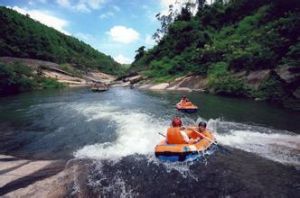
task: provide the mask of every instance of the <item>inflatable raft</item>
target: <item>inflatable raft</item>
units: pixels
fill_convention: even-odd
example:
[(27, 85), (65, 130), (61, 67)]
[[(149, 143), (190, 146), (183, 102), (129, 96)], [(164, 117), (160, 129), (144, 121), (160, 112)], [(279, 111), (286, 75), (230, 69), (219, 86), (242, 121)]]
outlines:
[(165, 139), (159, 143), (155, 148), (155, 155), (159, 160), (166, 161), (174, 162), (181, 161), (193, 161), (198, 159), (202, 157), (199, 155), (199, 151), (201, 154), (201, 152), (209, 150), (213, 145), (213, 141), (215, 141), (213, 134), (207, 131), (203, 133), (207, 139), (203, 138), (196, 143), (194, 144), (168, 144)]
[(91, 90), (91, 91), (96, 92), (103, 92), (108, 90), (109, 89), (105, 87), (99, 88), (92, 87)]
[(177, 110), (185, 112), (190, 113), (196, 112), (198, 109), (198, 107), (196, 105), (192, 104), (191, 104), (187, 106), (182, 106), (181, 103), (177, 103), (176, 106)]

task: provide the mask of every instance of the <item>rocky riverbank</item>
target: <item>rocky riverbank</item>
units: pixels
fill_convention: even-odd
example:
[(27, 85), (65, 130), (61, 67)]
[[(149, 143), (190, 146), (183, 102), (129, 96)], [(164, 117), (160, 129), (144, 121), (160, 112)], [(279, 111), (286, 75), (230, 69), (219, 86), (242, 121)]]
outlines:
[(34, 70), (38, 74), (50, 78), (55, 79), (59, 82), (69, 87), (76, 87), (89, 86), (95, 82), (102, 82), (108, 84), (115, 80), (114, 76), (103, 73), (99, 71), (86, 71), (84, 72), (75, 68), (70, 65), (66, 68), (72, 71), (68, 71), (64, 70), (61, 66), (56, 63), (34, 59), (21, 58), (9, 57), (0, 57), (0, 61), (9, 64), (17, 62), (27, 66)]
[(230, 96), (246, 97), (255, 99), (256, 100), (264, 100), (284, 106), (284, 107), (296, 110), (300, 110), (300, 69), (296, 67), (293, 67), (286, 65), (279, 68), (271, 70), (269, 69), (254, 71), (247, 71), (233, 72), (224, 79), (223, 80), (215, 79), (212, 80), (205, 76), (199, 75), (189, 75), (177, 78), (172, 81), (160, 83), (155, 83), (155, 79), (149, 79), (138, 73), (126, 76), (117, 81), (120, 86), (131, 86), (132, 88), (156, 90), (169, 90), (192, 91), (203, 91), (215, 94)]

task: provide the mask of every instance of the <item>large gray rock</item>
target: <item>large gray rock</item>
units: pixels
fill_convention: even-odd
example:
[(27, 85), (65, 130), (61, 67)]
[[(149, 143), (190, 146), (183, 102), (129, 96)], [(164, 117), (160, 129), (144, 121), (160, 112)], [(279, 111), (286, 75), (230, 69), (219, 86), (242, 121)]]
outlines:
[(271, 73), (271, 70), (257, 70), (259, 71), (255, 71), (249, 72), (249, 73), (246, 77), (246, 83), (251, 87), (255, 89), (258, 89), (261, 84), (264, 80), (268, 79)]
[(294, 67), (286, 65), (283, 65), (276, 69), (275, 71), (280, 78), (288, 84), (294, 83), (298, 81), (300, 81), (300, 67)]
[(293, 96), (297, 98), (298, 99), (300, 99), (300, 87), (299, 87), (293, 92)]
[(124, 80), (124, 82), (128, 82), (129, 80), (130, 84), (134, 84), (142, 80), (143, 80), (143, 76), (139, 75), (137, 75), (135, 76), (129, 77)]
[(181, 90), (184, 88), (188, 88), (194, 90), (205, 90), (207, 87), (207, 78), (203, 77), (205, 76), (195, 75), (191, 75), (193, 76), (190, 76), (179, 78), (174, 81), (170, 83), (169, 88), (170, 90), (174, 89), (175, 90)]

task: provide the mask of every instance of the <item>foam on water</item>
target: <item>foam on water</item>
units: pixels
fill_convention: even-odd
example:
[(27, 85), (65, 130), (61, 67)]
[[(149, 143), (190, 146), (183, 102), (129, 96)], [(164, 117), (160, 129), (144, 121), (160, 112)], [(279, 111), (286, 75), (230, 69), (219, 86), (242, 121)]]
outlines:
[[(124, 156), (135, 154), (153, 154), (153, 149), (162, 137), (157, 133), (166, 131), (170, 121), (160, 117), (136, 110), (121, 109), (120, 107), (112, 105), (108, 102), (100, 104), (99, 103), (91, 104), (78, 104), (71, 106), (85, 116), (87, 122), (99, 119), (105, 119), (116, 126), (117, 139), (113, 142), (109, 142), (90, 145), (87, 145), (75, 152), (74, 155), (77, 158), (108, 159), (118, 159)], [(286, 164), (300, 165), (300, 136), (290, 132), (271, 129), (269, 128), (244, 124), (210, 119), (207, 127), (213, 131), (219, 143), (228, 146), (257, 154), (263, 157)], [(187, 117), (184, 123), (191, 122)], [(199, 118), (195, 123), (203, 119)]]
[(224, 145), (243, 150), (248, 152), (255, 153), (261, 156), (281, 163), (295, 165), (300, 166), (300, 135), (295, 134), (291, 132), (285, 131), (275, 130), (268, 128), (263, 127), (237, 123), (221, 121), (219, 120), (209, 120), (209, 127), (215, 131), (215, 135), (218, 142)]
[(107, 102), (104, 106), (97, 104), (90, 106), (85, 105), (77, 106), (77, 109), (87, 117), (87, 121), (90, 121), (100, 119), (108, 119), (111, 123), (116, 125), (117, 140), (114, 142), (109, 142), (98, 144), (88, 145), (79, 150), (74, 153), (74, 156), (78, 158), (109, 159), (115, 159), (124, 156), (136, 153), (141, 154), (153, 153), (153, 148), (161, 138), (158, 133), (166, 130), (167, 124), (165, 120), (140, 112), (136, 111), (121, 110), (117, 107), (111, 106)]

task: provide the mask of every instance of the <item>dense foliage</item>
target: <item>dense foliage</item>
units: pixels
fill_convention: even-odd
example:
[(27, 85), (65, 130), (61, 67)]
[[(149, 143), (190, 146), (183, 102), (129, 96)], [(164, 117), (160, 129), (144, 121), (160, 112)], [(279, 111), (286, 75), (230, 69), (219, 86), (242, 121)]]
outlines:
[(122, 70), (120, 64), (116, 63), (111, 57), (99, 52), (83, 42), (73, 37), (64, 34), (42, 24), (30, 18), (10, 9), (4, 7), (0, 7), (0, 56), (7, 56), (27, 58), (32, 58), (46, 60), (58, 63), (70, 63), (79, 69), (83, 70), (92, 69), (98, 69), (106, 73), (117, 74)]
[(0, 63), (0, 95), (12, 94), (35, 89), (40, 89), (59, 88), (63, 87), (63, 84), (59, 83), (54, 79), (47, 78), (39, 75), (39, 74), (35, 72), (29, 67), (16, 62), (16, 63), (12, 64), (8, 64)]
[(146, 71), (144, 74), (152, 78), (167, 80), (171, 79), (175, 76), (191, 73), (207, 76), (209, 80), (209, 87), (218, 93), (234, 95), (243, 95), (255, 97), (259, 95), (267, 99), (271, 97), (267, 92), (271, 92), (267, 87), (274, 85), (273, 91), (278, 92), (278, 98), (282, 93), (282, 87), (275, 76), (273, 74), (268, 81), (256, 91), (250, 90), (244, 82), (238, 78), (234, 77), (233, 73), (242, 72), (248, 73), (252, 71), (267, 69), (274, 69), (283, 65), (300, 66), (300, 1), (294, 0), (217, 0), (211, 5), (206, 4), (204, 0), (198, 0), (198, 10), (196, 15), (194, 16), (189, 12), (191, 4), (187, 4), (175, 18), (171, 20), (174, 15), (170, 7), (169, 16), (162, 17), (158, 14), (158, 19), (161, 20), (162, 28), (153, 36), (157, 39), (163, 32), (165, 34), (153, 48), (143, 52), (143, 56), (137, 56), (131, 67), (132, 71)]

